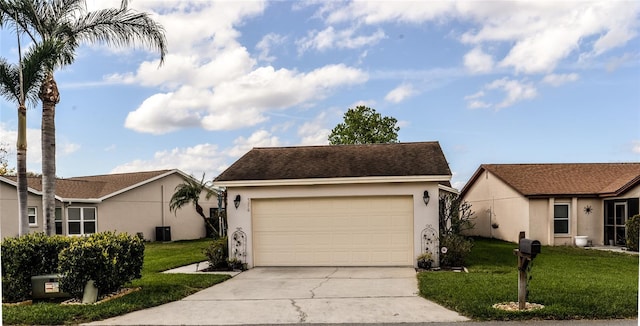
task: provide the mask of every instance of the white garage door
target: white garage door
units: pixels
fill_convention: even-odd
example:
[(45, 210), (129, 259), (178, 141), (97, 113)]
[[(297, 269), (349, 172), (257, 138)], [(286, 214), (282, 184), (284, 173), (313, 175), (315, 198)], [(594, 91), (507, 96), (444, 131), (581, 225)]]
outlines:
[(387, 196), (383, 197), (342, 197), (286, 199), (252, 199), (253, 244), (254, 266), (402, 266), (413, 265), (413, 202), (410, 196)]

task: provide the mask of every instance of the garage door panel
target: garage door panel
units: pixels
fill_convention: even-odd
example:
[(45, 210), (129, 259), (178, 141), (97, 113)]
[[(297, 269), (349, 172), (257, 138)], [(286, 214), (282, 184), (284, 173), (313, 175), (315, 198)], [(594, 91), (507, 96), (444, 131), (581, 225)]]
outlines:
[(393, 196), (391, 197), (352, 197), (281, 199), (254, 199), (252, 203), (253, 242), (254, 266), (380, 266), (413, 265), (413, 202), (411, 196)]

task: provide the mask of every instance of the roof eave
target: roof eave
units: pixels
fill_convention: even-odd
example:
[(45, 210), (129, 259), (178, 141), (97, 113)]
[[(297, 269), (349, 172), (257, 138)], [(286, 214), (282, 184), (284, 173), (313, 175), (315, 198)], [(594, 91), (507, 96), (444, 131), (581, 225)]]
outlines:
[(359, 184), (390, 183), (404, 183), (427, 182), (431, 182), (450, 181), (452, 175), (429, 175), (427, 176), (387, 176), (365, 177), (351, 177), (329, 178), (316, 178), (294, 179), (257, 180), (214, 181), (214, 186), (219, 187), (249, 187), (272, 186), (324, 185)]

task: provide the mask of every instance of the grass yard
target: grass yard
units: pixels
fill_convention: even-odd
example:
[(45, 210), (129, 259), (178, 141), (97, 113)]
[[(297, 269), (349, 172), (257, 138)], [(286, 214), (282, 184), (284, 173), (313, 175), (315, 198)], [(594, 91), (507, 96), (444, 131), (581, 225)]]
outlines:
[(637, 255), (589, 250), (571, 247), (542, 247), (542, 253), (535, 258), (531, 272), (532, 279), (529, 285), (529, 302), (542, 304), (546, 307), (540, 310), (525, 312), (507, 312), (492, 308), (493, 304), (513, 301), (517, 301), (517, 257), (512, 253), (517, 244), (487, 239), (476, 239), (470, 257), (466, 260), (469, 273), (439, 272), (423, 272), (418, 275), (420, 294), (424, 297), (476, 320), (564, 319), (599, 319), (636, 318), (638, 314), (638, 285), (639, 259)]
[(184, 274), (162, 274), (161, 271), (205, 260), (202, 250), (209, 244), (211, 240), (198, 240), (194, 241), (183, 241), (171, 243), (146, 243), (142, 278), (132, 282), (131, 287), (141, 287), (141, 290), (110, 301), (95, 305), (63, 305), (43, 302), (22, 306), (2, 306), (2, 320), (4, 325), (27, 324), (51, 325), (56, 324), (75, 324), (104, 319), (178, 300), (184, 297), (228, 279), (227, 275), (218, 275), (204, 274), (200, 275)]

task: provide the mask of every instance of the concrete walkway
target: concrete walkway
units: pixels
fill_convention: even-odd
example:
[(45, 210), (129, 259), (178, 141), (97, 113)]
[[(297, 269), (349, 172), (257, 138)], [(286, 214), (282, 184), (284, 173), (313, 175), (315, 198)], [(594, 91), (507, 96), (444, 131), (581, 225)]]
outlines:
[(416, 274), (413, 268), (324, 268), (255, 268), (240, 274), (227, 281), (194, 294), (179, 301), (89, 324), (94, 325), (213, 325), (327, 323), (410, 323), (467, 321), (467, 318), (418, 296)]

